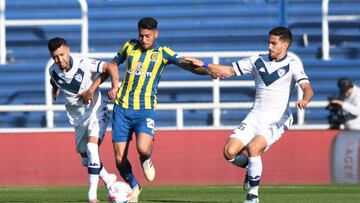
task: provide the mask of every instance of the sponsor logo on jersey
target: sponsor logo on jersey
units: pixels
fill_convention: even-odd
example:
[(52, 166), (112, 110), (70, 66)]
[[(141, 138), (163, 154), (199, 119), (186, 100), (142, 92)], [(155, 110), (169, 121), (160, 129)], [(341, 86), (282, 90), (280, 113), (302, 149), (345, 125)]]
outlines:
[(152, 72), (143, 72), (141, 71), (143, 64), (142, 62), (138, 62), (136, 66), (136, 69), (134, 70), (128, 70), (127, 72), (130, 74), (138, 75), (147, 77), (151, 77), (152, 76)]

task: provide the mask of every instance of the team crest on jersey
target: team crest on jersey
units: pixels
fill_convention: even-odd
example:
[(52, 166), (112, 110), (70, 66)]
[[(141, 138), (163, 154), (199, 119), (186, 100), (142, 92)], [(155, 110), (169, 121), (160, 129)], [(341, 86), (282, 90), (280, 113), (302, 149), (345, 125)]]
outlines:
[(63, 84), (65, 82), (63, 80), (59, 79), (57, 83), (59, 84)]
[(277, 72), (279, 77), (283, 77), (281, 76), (285, 75), (286, 71), (285, 72), (284, 68), (280, 68)]
[(79, 82), (83, 81), (82, 80), (82, 75), (78, 73), (76, 73), (74, 77), (75, 80)]
[(153, 62), (157, 60), (158, 58), (159, 53), (157, 52), (153, 52), (150, 56), (150, 60)]

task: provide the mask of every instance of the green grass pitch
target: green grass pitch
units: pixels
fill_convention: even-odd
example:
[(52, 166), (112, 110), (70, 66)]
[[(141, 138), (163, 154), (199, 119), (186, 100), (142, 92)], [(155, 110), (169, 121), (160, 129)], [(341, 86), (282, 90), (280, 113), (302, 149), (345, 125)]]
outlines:
[[(267, 203), (356, 203), (360, 203), (360, 185), (304, 185), (282, 186), (261, 186), (260, 191), (260, 202)], [(140, 199), (140, 203), (181, 203), (186, 202), (193, 203), (197, 202), (202, 203), (240, 203), (247, 194), (238, 186), (174, 186), (164, 187), (166, 186), (155, 186), (157, 187), (144, 186)], [(15, 187), (0, 187), (0, 202), (18, 203), (21, 202), (30, 202), (45, 203), (50, 202), (55, 203), (59, 202), (83, 203), (87, 202), (86, 196), (87, 192), (87, 187), (30, 187), (23, 188)], [(105, 190), (103, 186), (99, 190), (98, 195), (101, 202), (107, 202), (105, 198)]]

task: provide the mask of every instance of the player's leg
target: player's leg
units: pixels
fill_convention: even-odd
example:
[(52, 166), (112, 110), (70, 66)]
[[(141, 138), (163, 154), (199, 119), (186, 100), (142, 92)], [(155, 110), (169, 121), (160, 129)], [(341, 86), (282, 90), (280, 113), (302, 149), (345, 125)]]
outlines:
[[(224, 150), (224, 155), (225, 159), (229, 161), (232, 164), (238, 167), (245, 168), (247, 168), (248, 164), (248, 157), (245, 153), (245, 149), (247, 144), (254, 138), (256, 130), (255, 126), (252, 123), (251, 117), (247, 117), (239, 126), (240, 127), (236, 128), (230, 136), (225, 145)], [(246, 171), (243, 184), (243, 188), (247, 191), (250, 188), (247, 171)]]
[(267, 146), (267, 141), (264, 136), (257, 136), (247, 145), (249, 157), (248, 174), (248, 178), (250, 186), (245, 202), (257, 202), (259, 201), (258, 196), (258, 190), (262, 173), (262, 164), (261, 155), (265, 150)]
[[(113, 113), (112, 128), (112, 139), (115, 156), (116, 164), (118, 170), (120, 174), (125, 181), (129, 183), (130, 187), (134, 190), (140, 191), (140, 187), (138, 182), (135, 177), (132, 171), (132, 167), (128, 159), (127, 159), (129, 144), (131, 140), (133, 131), (132, 126), (133, 121), (132, 120), (131, 114), (128, 109), (123, 108), (118, 105), (114, 105)], [(136, 203), (137, 201), (131, 201)]]
[(134, 112), (135, 131), (137, 138), (137, 148), (139, 155), (140, 162), (145, 176), (148, 181), (153, 181), (155, 178), (155, 168), (152, 162), (151, 158), (153, 147), (153, 142), (155, 134), (155, 110), (141, 110)]
[(137, 148), (139, 155), (139, 157), (143, 171), (145, 176), (148, 181), (153, 181), (155, 178), (155, 168), (152, 162), (151, 157), (153, 146), (153, 136), (150, 135), (146, 133), (140, 133), (137, 137)]
[(88, 141), (88, 124), (84, 123), (85, 124), (81, 125), (75, 127), (76, 141), (76, 147), (78, 154), (80, 152), (82, 165), (88, 168), (88, 176), (89, 184), (88, 199), (90, 203), (97, 202), (97, 195), (98, 175), (95, 178), (91, 177), (91, 176), (89, 168), (90, 158), (88, 151), (88, 145), (87, 147)]
[(117, 170), (118, 168), (120, 174), (125, 181), (128, 182), (133, 191), (133, 193), (130, 202), (138, 202), (138, 197), (141, 191), (141, 188), (132, 171), (132, 167), (127, 157), (128, 152), (129, 142), (114, 142), (114, 149), (116, 162)]
[(91, 149), (90, 153), (97, 159), (100, 159), (101, 170), (100, 171), (99, 176), (103, 181), (104, 182), (107, 189), (108, 191), (111, 186), (111, 185), (115, 183), (117, 178), (115, 174), (112, 174), (108, 173), (104, 166), (99, 157), (100, 155), (99, 148), (105, 136), (108, 124), (109, 117), (108, 113), (109, 114), (108, 110), (106, 106), (103, 107), (98, 109), (97, 115), (95, 120), (93, 124), (89, 127), (89, 135), (93, 135), (89, 137), (88, 144), (91, 143), (91, 147), (88, 147), (88, 150)]

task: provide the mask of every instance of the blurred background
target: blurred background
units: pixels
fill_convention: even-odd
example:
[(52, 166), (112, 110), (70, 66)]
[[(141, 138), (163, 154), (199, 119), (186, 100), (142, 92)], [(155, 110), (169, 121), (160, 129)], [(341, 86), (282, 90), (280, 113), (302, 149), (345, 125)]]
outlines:
[[(39, 140), (32, 139), (34, 146), (42, 146), (49, 138), (43, 139), (37, 132), (57, 131), (56, 136), (60, 136), (64, 131), (71, 131), (63, 106), (63, 97), (53, 103), (51, 98), (47, 73), (47, 66), (52, 62), (47, 49), (47, 41), (56, 36), (66, 38), (73, 53), (86, 55), (110, 62), (123, 43), (130, 39), (137, 38), (137, 22), (141, 17), (152, 16), (159, 21), (159, 43), (170, 47), (181, 54), (200, 57), (209, 62), (227, 64), (256, 52), (267, 51), (268, 32), (271, 28), (281, 25), (289, 27), (295, 37), (289, 52), (301, 61), (313, 87), (315, 95), (309, 107), (303, 111), (293, 110), (295, 121), (294, 129), (288, 139), (294, 139), (291, 146), (281, 141), (278, 150), (269, 155), (268, 162), (276, 160), (278, 156), (289, 150), (297, 149), (297, 153), (289, 155), (286, 159), (296, 161), (291, 174), (298, 172), (299, 160), (293, 157), (315, 158), (313, 168), (299, 176), (292, 175), (285, 181), (277, 179), (264, 179), (270, 183), (282, 183), (307, 182), (328, 183), (332, 181), (334, 149), (336, 148), (345, 160), (347, 155), (343, 152), (347, 146), (358, 151), (358, 146), (342, 145), (348, 141), (342, 141), (335, 147), (335, 138), (341, 132), (331, 130), (330, 120), (334, 119), (327, 108), (328, 98), (339, 95), (336, 82), (339, 77), (349, 77), (356, 84), (360, 84), (360, 0), (170, 0), (134, 0), (130, 1), (120, 0), (0, 0), (0, 55), (0, 129), (2, 138), (7, 140), (1, 148), (9, 150), (9, 157), (13, 153), (12, 149), (24, 136), (24, 130), (30, 136), (40, 136)], [(225, 139), (244, 117), (251, 107), (255, 88), (249, 77), (228, 79), (219, 81), (203, 76), (193, 75), (174, 66), (168, 66), (163, 74), (158, 95), (157, 127), (164, 136), (173, 130), (221, 130), (221, 140), (209, 146), (217, 146), (221, 148)], [(280, 166), (269, 173), (273, 177), (285, 168)], [(302, 93), (295, 90), (291, 98), (292, 104)], [(360, 140), (359, 134), (349, 136), (355, 143)], [(194, 131), (201, 134), (217, 134), (210, 131)], [(358, 171), (358, 163), (353, 162), (353, 171)], [(104, 92), (109, 88), (109, 84), (105, 84), (101, 86)], [(222, 160), (220, 150), (213, 152)], [(193, 134), (193, 131), (185, 131), (178, 134)], [(39, 166), (49, 159), (40, 159)], [(11, 169), (20, 170), (15, 163)], [(309, 146), (305, 144), (312, 141), (316, 144)], [(23, 150), (33, 151), (24, 145)], [(74, 163), (79, 165), (78, 160), (74, 157)], [(120, 66), (121, 77), (124, 69)], [(355, 152), (354, 159), (359, 160)], [(65, 133), (68, 138), (73, 136)]]

